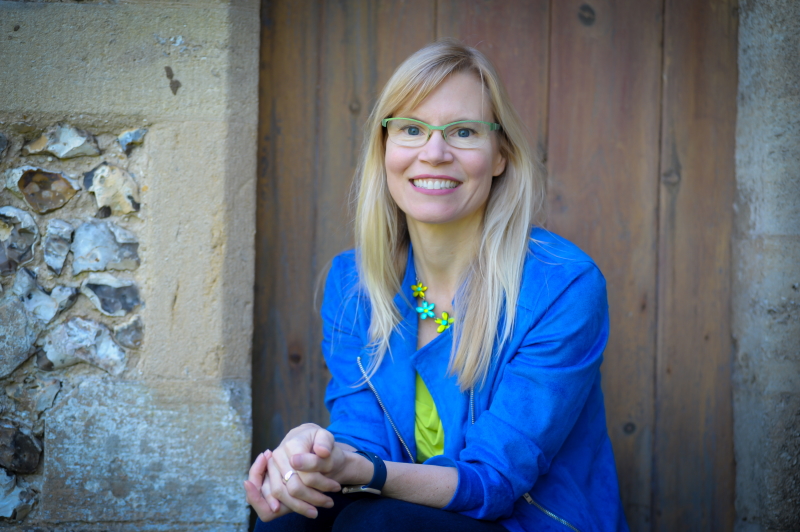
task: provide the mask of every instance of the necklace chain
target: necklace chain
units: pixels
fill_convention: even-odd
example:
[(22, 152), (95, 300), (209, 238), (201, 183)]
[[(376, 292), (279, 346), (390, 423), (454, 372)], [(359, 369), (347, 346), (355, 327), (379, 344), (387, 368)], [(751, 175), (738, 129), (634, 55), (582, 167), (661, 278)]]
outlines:
[(416, 311), (421, 319), (433, 318), (435, 323), (438, 325), (437, 332), (441, 333), (448, 329), (455, 320), (455, 318), (447, 312), (442, 312), (441, 317), (437, 319), (434, 310), (435, 304), (427, 302), (425, 293), (428, 288), (417, 278), (416, 284), (411, 286), (413, 292), (413, 296), (422, 300), (422, 304), (416, 307)]

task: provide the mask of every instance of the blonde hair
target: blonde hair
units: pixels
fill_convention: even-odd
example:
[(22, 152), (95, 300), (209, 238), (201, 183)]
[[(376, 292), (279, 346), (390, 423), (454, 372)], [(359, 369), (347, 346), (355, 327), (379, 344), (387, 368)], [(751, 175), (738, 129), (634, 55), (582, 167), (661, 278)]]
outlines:
[(426, 46), (411, 56), (398, 67), (382, 91), (366, 123), (366, 134), (354, 185), (356, 206), (355, 237), (361, 286), (371, 302), (370, 334), (372, 353), (367, 374), (372, 375), (380, 365), (389, 347), (390, 336), (402, 319), (393, 299), (398, 292), (403, 293), (401, 285), (406, 264), (409, 236), (404, 214), (393, 201), (388, 189), (384, 158), (386, 137), (380, 122), (402, 108), (414, 108), (450, 75), (459, 72), (474, 72), (488, 92), (495, 121), (501, 124), (499, 148), (506, 161), (505, 172), (494, 178), (484, 217), (478, 252), (461, 282), (454, 303), (454, 340), (449, 366), (450, 374), (456, 374), (462, 391), (485, 382), (496, 341), (498, 351), (508, 339), (513, 327), (530, 230), (541, 209), (544, 196), (543, 172), (532, 154), (525, 127), (510, 102), (507, 92), (493, 66), (481, 52), (451, 39), (445, 39)]

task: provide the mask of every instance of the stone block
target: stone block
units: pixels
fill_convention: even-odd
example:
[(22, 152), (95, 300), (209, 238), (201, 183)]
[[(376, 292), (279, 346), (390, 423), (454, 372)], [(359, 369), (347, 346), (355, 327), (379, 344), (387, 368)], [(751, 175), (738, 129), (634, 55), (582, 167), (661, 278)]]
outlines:
[(249, 378), (254, 269), (255, 161), (249, 158), (228, 156), (231, 145), (249, 141), (255, 146), (255, 128), (248, 125), (227, 126), (211, 123), (185, 123), (181, 124), (157, 124), (150, 128), (147, 139), (151, 168), (141, 179), (143, 204), (148, 206), (149, 221), (140, 234), (142, 242), (147, 242), (147, 256), (138, 273), (142, 295), (147, 304), (141, 311), (147, 330), (148, 351), (155, 354), (141, 361), (144, 374), (175, 378), (200, 377)]
[(113, 530), (143, 530), (142, 524), (175, 523), (165, 529), (178, 530), (181, 522), (207, 526), (218, 523), (220, 530), (234, 528), (245, 529), (248, 515), (241, 484), (247, 473), (250, 441), (249, 383), (154, 381), (145, 382), (117, 381), (89, 378), (63, 396), (51, 410), (45, 436), (46, 455), (40, 507), (35, 517), (37, 522), (120, 523)]
[[(211, 3), (155, 2), (151, 4), (123, 3), (108, 5), (81, 3), (48, 3), (32, 6), (28, 3), (4, 2), (0, 6), (0, 17), (8, 27), (20, 27), (15, 31), (4, 32), (0, 60), (0, 72), (4, 78), (22, 76), (19, 83), (5, 84), (0, 94), (0, 109), (21, 114), (39, 113), (56, 117), (79, 112), (101, 116), (136, 116), (169, 120), (231, 120), (255, 124), (257, 113), (251, 112), (251, 103), (257, 100), (258, 3), (240, 2), (244, 7), (232, 7), (226, 2)], [(67, 90), (54, 90), (52, 80), (68, 80)], [(242, 34), (252, 49), (233, 48)], [(246, 69), (233, 68), (233, 62), (247, 61)], [(180, 82), (180, 90), (174, 93), (171, 86)], [(170, 80), (167, 74), (167, 66), (173, 74)]]

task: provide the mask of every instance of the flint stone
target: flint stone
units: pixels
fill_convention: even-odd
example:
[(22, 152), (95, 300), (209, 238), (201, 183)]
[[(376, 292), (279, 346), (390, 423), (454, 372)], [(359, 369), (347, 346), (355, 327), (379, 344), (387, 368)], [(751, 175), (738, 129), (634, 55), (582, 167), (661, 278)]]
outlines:
[(30, 357), (33, 346), (40, 332), (40, 325), (30, 318), (22, 302), (17, 297), (6, 297), (0, 301), (0, 355), (0, 379), (8, 376)]
[(33, 412), (40, 413), (52, 406), (56, 396), (61, 388), (61, 382), (57, 379), (51, 378), (43, 380), (35, 380), (31, 383), (19, 383), (11, 385), (6, 388), (6, 394), (24, 408)]
[(141, 347), (143, 341), (144, 323), (140, 316), (137, 316), (128, 323), (115, 327), (114, 331), (115, 337), (118, 343), (125, 347), (137, 349)]
[(35, 274), (26, 268), (22, 268), (17, 273), (11, 293), (20, 298), (29, 314), (35, 318), (45, 323), (49, 323), (55, 317), (59, 310), (59, 305), (57, 301), (43, 290), (37, 283)]
[(144, 137), (148, 130), (143, 128), (139, 129), (126, 131), (119, 135), (118, 141), (123, 151), (128, 156), (132, 150), (133, 145), (137, 145), (142, 144)]
[(59, 286), (54, 287), (50, 295), (57, 302), (59, 311), (60, 313), (72, 306), (77, 299), (79, 292), (77, 288), (59, 285)]
[(9, 142), (6, 136), (1, 132), (0, 133), (0, 161), (2, 161), (4, 153), (9, 144)]
[(137, 268), (140, 261), (138, 255), (138, 241), (134, 234), (110, 222), (97, 220), (90, 220), (78, 227), (74, 234), (71, 250), (73, 254), (73, 276), (85, 271), (122, 270), (132, 270)]
[(15, 476), (9, 473), (4, 469), (0, 467), (0, 517), (11, 518), (17, 520), (23, 519), (29, 512), (35, 502), (35, 494), (33, 491), (17, 486)]
[(107, 315), (120, 317), (126, 315), (137, 306), (141, 304), (139, 292), (135, 282), (131, 280), (119, 279), (107, 273), (90, 274), (84, 281), (81, 287), (81, 292), (92, 301), (98, 310)]
[(4, 177), (3, 179), (5, 187), (17, 197), (23, 200), (23, 195), (18, 186), (19, 180), (25, 172), (40, 170), (40, 168), (32, 166), (27, 165), (9, 169), (4, 172)]
[(49, 153), (61, 159), (73, 158), (83, 156), (94, 156), (99, 155), (100, 151), (93, 136), (87, 132), (62, 122), (51, 127), (38, 139), (30, 143), (23, 148), (23, 154), (27, 155), (43, 153)]
[(115, 376), (120, 374), (125, 368), (126, 358), (124, 350), (116, 344), (112, 338), (110, 330), (106, 326), (95, 321), (77, 317), (73, 317), (52, 330), (45, 340), (43, 348), (46, 357), (52, 365), (52, 369), (57, 369), (71, 365), (83, 360)]
[(16, 272), (19, 267), (28, 263), (34, 258), (35, 244), (39, 237), (38, 227), (31, 216), (26, 212), (11, 206), (0, 207), (0, 276), (7, 276)]
[(0, 466), (11, 472), (23, 474), (29, 474), (35, 472), (38, 466), (42, 449), (41, 443), (29, 432), (16, 426), (7, 420), (0, 420)]
[(25, 202), (37, 213), (42, 214), (61, 208), (76, 194), (79, 188), (63, 174), (58, 172), (52, 172), (37, 168), (31, 168), (23, 171), (16, 183), (16, 189), (20, 191)]
[(108, 208), (108, 214), (121, 215), (139, 211), (140, 207), (139, 191), (138, 186), (131, 175), (121, 168), (103, 163), (84, 175), (84, 188), (94, 194), (98, 209)]
[(57, 276), (61, 274), (67, 256), (70, 250), (70, 246), (74, 230), (73, 226), (64, 220), (58, 219), (52, 219), (48, 222), (44, 244), (44, 258), (45, 262)]

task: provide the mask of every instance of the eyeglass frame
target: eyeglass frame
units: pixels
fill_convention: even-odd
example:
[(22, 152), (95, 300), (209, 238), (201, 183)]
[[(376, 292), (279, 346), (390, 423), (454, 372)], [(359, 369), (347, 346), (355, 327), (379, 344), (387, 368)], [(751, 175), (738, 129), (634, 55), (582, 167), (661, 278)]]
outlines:
[[(416, 119), (401, 117), (390, 117), (382, 119), (381, 123), (383, 127), (388, 129), (387, 125), (390, 121), (397, 120), (405, 120), (421, 124), (429, 128), (429, 134), (424, 143), (419, 146), (420, 147), (424, 146), (430, 139), (434, 131), (437, 130), (442, 132), (443, 139), (447, 142), (447, 138), (445, 135), (445, 130), (451, 126), (463, 123), (482, 123), (490, 126), (490, 131), (499, 131), (502, 126), (498, 123), (476, 120), (463, 120), (450, 123), (440, 126), (435, 126)], [(456, 148), (460, 150), (465, 148)]]

